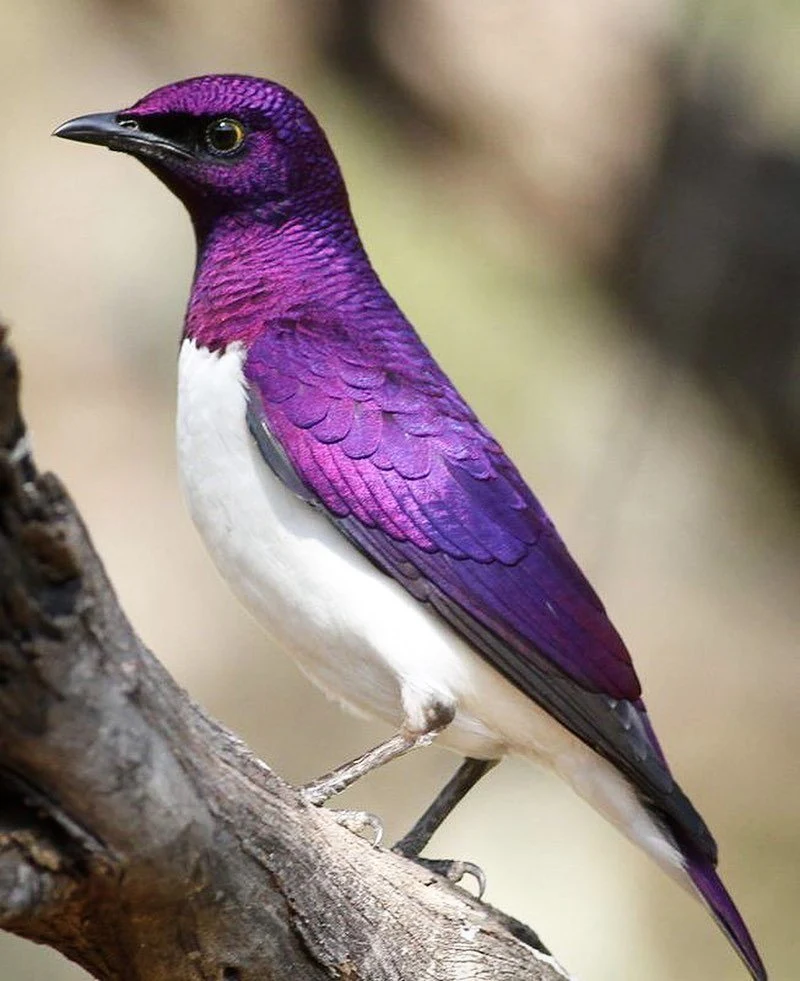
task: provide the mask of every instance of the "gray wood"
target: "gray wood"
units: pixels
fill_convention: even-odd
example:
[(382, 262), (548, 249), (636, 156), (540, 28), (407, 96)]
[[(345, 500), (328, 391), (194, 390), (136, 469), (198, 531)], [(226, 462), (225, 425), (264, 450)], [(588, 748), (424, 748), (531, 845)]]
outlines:
[(78, 513), (56, 476), (38, 473), (23, 450), (16, 361), (0, 333), (0, 475), (0, 927), (55, 948), (104, 981), (280, 981), (330, 978), (404, 981), (474, 979), (485, 981), (553, 981), (567, 977), (537, 949), (539, 942), (532, 930), (399, 856), (373, 847), (337, 825), (331, 815), (310, 805), (241, 742), (193, 703), (140, 641), (120, 607)]

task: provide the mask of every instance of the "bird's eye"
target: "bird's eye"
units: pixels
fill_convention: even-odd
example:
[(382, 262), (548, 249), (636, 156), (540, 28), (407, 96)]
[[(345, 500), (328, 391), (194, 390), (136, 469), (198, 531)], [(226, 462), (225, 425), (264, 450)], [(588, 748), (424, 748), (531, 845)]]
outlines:
[(209, 123), (205, 130), (205, 141), (208, 148), (214, 155), (225, 156), (234, 154), (241, 148), (246, 136), (246, 130), (243, 124), (236, 119), (224, 117), (216, 119)]

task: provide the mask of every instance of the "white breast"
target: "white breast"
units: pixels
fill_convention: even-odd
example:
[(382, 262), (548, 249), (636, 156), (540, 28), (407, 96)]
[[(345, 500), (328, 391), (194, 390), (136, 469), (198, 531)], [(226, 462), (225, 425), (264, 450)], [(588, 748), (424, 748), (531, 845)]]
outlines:
[(431, 612), (368, 562), (325, 517), (292, 494), (269, 469), (247, 427), (242, 347), (233, 345), (220, 355), (184, 340), (180, 351), (177, 439), (180, 472), (192, 517), (223, 576), (252, 615), (320, 688), (350, 708), (399, 726), (403, 721), (420, 727), (425, 707), (433, 700), (456, 706), (456, 719), (436, 741), (465, 755), (496, 758), (513, 751), (538, 760), (558, 771), (589, 801), (666, 866), (674, 866), (676, 855), (636, 800), (627, 782), (609, 765), (507, 681)]
[[(320, 687), (346, 705), (399, 726), (407, 716), (413, 723), (431, 697), (449, 704), (471, 685), (470, 662), (481, 660), (394, 582), (374, 568), (323, 516), (286, 489), (265, 463), (246, 425), (246, 402), (242, 370), (244, 351), (235, 345), (219, 356), (186, 340), (182, 346), (179, 361), (178, 448), (180, 470), (191, 514), (223, 576), (256, 619)], [(498, 738), (472, 720), (470, 727), (488, 755), (494, 755)]]

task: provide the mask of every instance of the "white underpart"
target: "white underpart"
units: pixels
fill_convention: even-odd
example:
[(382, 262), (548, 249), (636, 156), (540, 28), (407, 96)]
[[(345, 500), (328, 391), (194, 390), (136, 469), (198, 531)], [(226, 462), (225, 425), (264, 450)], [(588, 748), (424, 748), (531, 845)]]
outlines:
[(192, 517), (224, 578), (257, 621), (320, 688), (345, 706), (399, 727), (423, 728), (426, 708), (437, 702), (456, 708), (455, 719), (436, 741), (464, 755), (494, 759), (510, 753), (520, 754), (552, 768), (582, 796), (685, 886), (687, 878), (677, 851), (640, 804), (627, 781), (612, 767), (505, 679), (441, 620), (365, 559), (323, 515), (293, 495), (269, 469), (247, 427), (242, 348), (232, 345), (220, 356), (185, 340), (180, 351), (177, 437), (180, 472)]

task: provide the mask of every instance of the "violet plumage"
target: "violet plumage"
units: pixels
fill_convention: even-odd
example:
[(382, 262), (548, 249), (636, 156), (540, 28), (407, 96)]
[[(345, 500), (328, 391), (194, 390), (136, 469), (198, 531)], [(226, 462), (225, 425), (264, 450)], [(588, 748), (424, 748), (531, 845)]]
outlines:
[(757, 980), (767, 976), (746, 927), (716, 873), (716, 844), (700, 816), (675, 782), (650, 724), (630, 656), (601, 603), (525, 481), (431, 356), (375, 274), (360, 242), (339, 168), (321, 127), (299, 99), (280, 85), (243, 76), (208, 76), (166, 86), (119, 113), (84, 117), (61, 126), (57, 134), (137, 155), (187, 206), (197, 234), (198, 258), (180, 358), (179, 453), (190, 509), (221, 570), (241, 599), (318, 684), (341, 701), (391, 722), (400, 732), (376, 751), (310, 786), (309, 799), (320, 802), (378, 763), (432, 739), (472, 757), (491, 761), (515, 752), (552, 767), (685, 887), (703, 899)]

